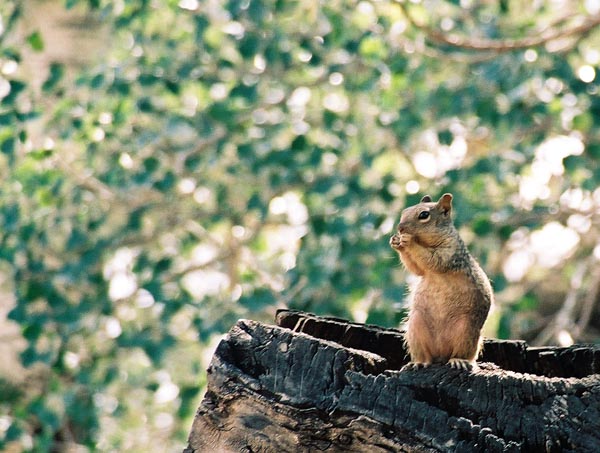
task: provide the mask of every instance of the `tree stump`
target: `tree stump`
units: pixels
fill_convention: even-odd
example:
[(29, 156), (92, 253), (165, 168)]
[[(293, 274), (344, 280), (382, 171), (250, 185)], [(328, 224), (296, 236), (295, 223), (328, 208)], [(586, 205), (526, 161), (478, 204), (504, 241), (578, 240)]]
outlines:
[(434, 365), (426, 369), (399, 371), (407, 361), (401, 331), (377, 327), (281, 309), (276, 315), (277, 327), (241, 319), (218, 346), (208, 371), (208, 387), (194, 421), (185, 453), (226, 452), (509, 452), (600, 452), (600, 365), (600, 346), (585, 346), (533, 348), (520, 341), (486, 340), (477, 371), (456, 370), (444, 365)]

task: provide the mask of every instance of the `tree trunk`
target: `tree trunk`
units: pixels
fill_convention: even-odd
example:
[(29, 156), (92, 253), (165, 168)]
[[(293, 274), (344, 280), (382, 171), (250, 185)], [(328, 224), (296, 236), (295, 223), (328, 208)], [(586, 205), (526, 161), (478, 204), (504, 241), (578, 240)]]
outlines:
[(533, 348), (520, 341), (486, 340), (479, 370), (467, 372), (440, 365), (418, 370), (398, 371), (407, 361), (401, 331), (283, 310), (277, 313), (277, 327), (247, 320), (239, 321), (217, 348), (210, 366), (207, 392), (198, 410), (189, 438), (189, 446), (184, 452), (412, 452), (600, 452), (600, 374), (600, 347)]

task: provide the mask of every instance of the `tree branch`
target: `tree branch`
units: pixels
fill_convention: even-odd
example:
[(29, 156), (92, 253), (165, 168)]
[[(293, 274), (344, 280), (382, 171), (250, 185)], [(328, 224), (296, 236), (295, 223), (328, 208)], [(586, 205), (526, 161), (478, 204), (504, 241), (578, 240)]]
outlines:
[(571, 282), (570, 289), (565, 298), (563, 305), (556, 315), (553, 321), (548, 324), (536, 338), (533, 343), (536, 345), (545, 345), (553, 338), (557, 337), (562, 330), (568, 331), (573, 330), (575, 314), (574, 314), (577, 303), (577, 294), (581, 287), (584, 276), (587, 270), (587, 263), (581, 261), (576, 268), (571, 278)]
[(592, 281), (585, 297), (582, 303), (582, 307), (579, 319), (573, 331), (573, 336), (577, 341), (581, 336), (581, 335), (585, 330), (589, 323), (592, 313), (600, 292), (600, 268), (598, 266), (592, 273)]
[[(538, 47), (559, 39), (563, 39), (575, 36), (579, 38), (591, 32), (594, 28), (600, 24), (600, 15), (595, 15), (582, 18), (580, 23), (569, 28), (556, 29), (552, 27), (542, 31), (538, 36), (529, 36), (518, 39), (512, 39), (498, 40), (467, 38), (454, 35), (448, 35), (434, 28), (419, 22), (412, 16), (406, 4), (402, 2), (399, 4), (410, 24), (416, 28), (424, 32), (431, 41), (437, 44), (450, 46), (458, 49), (485, 52), (505, 53), (527, 48)], [(564, 18), (555, 22), (557, 23), (563, 22), (569, 18)]]

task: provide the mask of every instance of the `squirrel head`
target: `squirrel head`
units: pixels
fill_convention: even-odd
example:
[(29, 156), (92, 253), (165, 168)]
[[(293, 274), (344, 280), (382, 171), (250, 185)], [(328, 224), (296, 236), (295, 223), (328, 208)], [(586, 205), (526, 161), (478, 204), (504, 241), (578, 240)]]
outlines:
[[(437, 202), (433, 202), (429, 195), (424, 196), (418, 204), (407, 208), (403, 210), (398, 228), (398, 233), (407, 233), (415, 236), (421, 239), (425, 242), (436, 242), (440, 234), (440, 230), (447, 230), (453, 226), (452, 219), (452, 194), (446, 192)], [(431, 241), (426, 240), (431, 238)]]

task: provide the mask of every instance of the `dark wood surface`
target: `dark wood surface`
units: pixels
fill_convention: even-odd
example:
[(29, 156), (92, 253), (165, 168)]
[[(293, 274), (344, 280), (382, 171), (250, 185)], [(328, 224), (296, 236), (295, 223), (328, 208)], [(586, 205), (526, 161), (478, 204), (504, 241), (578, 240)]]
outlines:
[(239, 321), (217, 348), (209, 369), (207, 392), (198, 410), (185, 452), (462, 452), (600, 452), (600, 347), (591, 345), (562, 348), (530, 348), (524, 342), (486, 340), (478, 371), (467, 372), (440, 365), (418, 370), (399, 371), (407, 359), (400, 331), (286, 310), (278, 311), (275, 326), (244, 320)]

